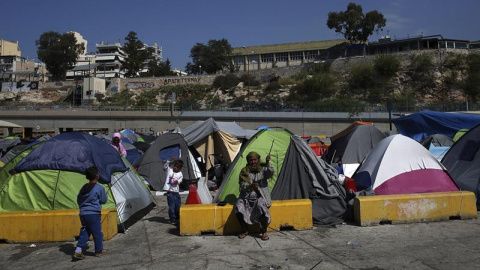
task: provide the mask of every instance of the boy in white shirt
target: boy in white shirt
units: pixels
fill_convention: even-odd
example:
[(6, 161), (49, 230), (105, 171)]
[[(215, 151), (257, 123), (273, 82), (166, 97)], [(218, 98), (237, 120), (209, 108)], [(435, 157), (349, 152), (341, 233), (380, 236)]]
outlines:
[(172, 167), (168, 167), (167, 172), (166, 180), (163, 189), (167, 191), (167, 198), (169, 219), (171, 224), (176, 225), (179, 218), (180, 207), (181, 203), (181, 199), (179, 193), (179, 186), (183, 179), (183, 175), (181, 171), (183, 164), (183, 160), (175, 160), (172, 165)]

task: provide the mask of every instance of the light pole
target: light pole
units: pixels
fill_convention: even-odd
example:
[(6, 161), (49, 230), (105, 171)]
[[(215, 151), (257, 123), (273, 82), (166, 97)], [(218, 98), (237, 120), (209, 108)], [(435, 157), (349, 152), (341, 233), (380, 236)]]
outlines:
[(203, 66), (199, 65), (199, 74), (202, 75), (202, 67)]

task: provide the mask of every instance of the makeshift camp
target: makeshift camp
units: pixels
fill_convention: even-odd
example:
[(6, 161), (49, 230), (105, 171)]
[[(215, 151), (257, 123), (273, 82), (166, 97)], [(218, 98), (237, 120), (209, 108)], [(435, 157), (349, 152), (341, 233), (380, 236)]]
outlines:
[[(158, 137), (151, 146), (133, 165), (137, 168), (137, 172), (145, 178), (154, 190), (162, 191), (166, 178), (166, 170), (169, 165), (169, 162), (174, 159), (181, 159), (184, 163), (182, 170), (183, 176), (185, 180), (198, 180), (202, 175), (199, 167), (197, 163), (198, 153), (194, 156), (190, 150), (182, 135), (178, 133), (166, 133)], [(193, 148), (192, 151), (196, 151)]]
[(419, 142), (426, 138), (427, 136), (435, 134), (442, 134), (447, 136), (453, 138), (456, 132), (462, 129), (469, 129), (479, 124), (480, 124), (480, 115), (467, 114), (463, 113), (452, 113), (428, 111), (422, 111), (392, 120), (396, 127), (399, 133), (411, 138)]
[(424, 139), (421, 143), (425, 148), (429, 150), (429, 151), (437, 160), (441, 161), (443, 157), (453, 144), (454, 142), (451, 138), (445, 135), (441, 134), (433, 134)]
[(21, 144), (13, 147), (0, 159), (0, 167), (2, 167), (12, 159), (24, 150), (30, 146), (25, 144)]
[(452, 178), (448, 174), (442, 164), (427, 150), (417, 142), (403, 135), (397, 134), (388, 137), (377, 144), (369, 153), (353, 176), (357, 190), (373, 189), (374, 193), (378, 195), (420, 193), (454, 191), (459, 191)]
[[(182, 131), (185, 140), (189, 146), (193, 146), (198, 152), (202, 156), (203, 160), (207, 161), (212, 158), (213, 155), (222, 156), (222, 161), (226, 164), (231, 164), (238, 152), (239, 152), (243, 142), (253, 134), (240, 126), (234, 122), (221, 122), (215, 121), (212, 117), (207, 120), (205, 121), (197, 121)], [(206, 162), (206, 170), (210, 169), (214, 162)]]
[(344, 131), (340, 132), (343, 136), (337, 136), (325, 153), (322, 157), (326, 162), (335, 166), (341, 166), (344, 176), (351, 177), (370, 150), (379, 142), (386, 137), (379, 129), (372, 125), (365, 125), (356, 125), (351, 128), (349, 126), (349, 130), (346, 134)]
[(58, 135), (48, 141), (31, 147), (25, 150), (5, 165), (0, 172), (0, 212), (79, 209), (76, 200), (78, 192), (87, 181), (84, 174), (85, 169), (91, 166), (96, 166), (100, 172), (100, 181), (104, 186), (110, 199), (103, 208), (117, 208), (119, 224), (122, 228), (126, 228), (147, 213), (154, 205), (154, 201), (140, 177), (126, 159), (122, 158), (113, 148), (100, 139), (85, 133), (72, 132)]
[(480, 209), (480, 133), (480, 125), (473, 128), (465, 134), (451, 147), (442, 160), (442, 162), (460, 189), (474, 192), (477, 200), (477, 208)]
[(317, 221), (332, 217), (341, 218), (346, 210), (345, 193), (338, 181), (338, 175), (335, 169), (318, 158), (309, 146), (299, 137), (294, 135), (289, 130), (262, 130), (253, 136), (245, 145), (237, 156), (226, 174), (224, 182), (218, 191), (214, 201), (223, 201), (234, 204), (239, 194), (239, 176), (241, 169), (247, 164), (246, 156), (251, 150), (259, 153), (262, 160), (270, 153), (271, 157), (270, 163), (275, 167), (275, 174), (269, 182), (269, 187), (273, 200), (303, 199), (308, 198), (312, 199), (313, 211), (313, 218)]

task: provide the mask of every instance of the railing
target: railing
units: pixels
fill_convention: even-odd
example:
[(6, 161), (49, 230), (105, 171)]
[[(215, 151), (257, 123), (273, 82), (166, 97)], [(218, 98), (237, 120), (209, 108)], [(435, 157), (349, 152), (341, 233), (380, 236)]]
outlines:
[[(0, 106), (0, 111), (53, 111), (57, 110), (66, 111), (171, 111), (171, 106), (80, 106), (58, 105), (33, 105), (31, 106)], [(179, 110), (178, 107), (174, 107), (175, 112)]]
[[(233, 108), (220, 105), (216, 106), (210, 106), (206, 109), (194, 109), (190, 106), (175, 106), (173, 111), (253, 111), (276, 112), (347, 112), (355, 114), (357, 112), (388, 112), (386, 106), (369, 106), (344, 108), (338, 107), (326, 107), (316, 108), (312, 110), (307, 110), (299, 108), (291, 108), (287, 106), (268, 106), (270, 107), (254, 106), (250, 107), (246, 106)], [(58, 110), (67, 111), (164, 111), (162, 112), (171, 111), (171, 106), (85, 106), (56, 105), (29, 105), (25, 106), (0, 106), (0, 111), (54, 111)], [(392, 112), (401, 113), (409, 113), (427, 110), (444, 112), (467, 111), (480, 111), (480, 104), (476, 103), (469, 104), (463, 103), (450, 103), (448, 104), (434, 104), (423, 106), (394, 106)]]

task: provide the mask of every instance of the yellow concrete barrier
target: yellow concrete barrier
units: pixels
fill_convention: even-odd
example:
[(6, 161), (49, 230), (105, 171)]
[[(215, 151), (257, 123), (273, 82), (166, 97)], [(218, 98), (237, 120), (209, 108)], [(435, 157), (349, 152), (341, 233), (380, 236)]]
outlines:
[[(217, 235), (224, 235), (240, 233), (241, 229), (240, 225), (233, 211), (233, 205), (219, 206), (215, 204), (195, 204), (191, 205), (183, 205), (180, 209), (180, 235), (199, 235), (203, 233), (213, 233)], [(270, 208), (270, 212), (272, 220), (267, 231), (279, 230), (286, 227), (297, 230), (312, 229), (313, 225), (312, 216), (312, 205), (310, 200), (306, 199), (301, 199), (297, 200), (273, 201)], [(260, 231), (259, 225), (248, 228), (254, 231)]]
[(382, 223), (392, 224), (399, 223), (408, 223), (432, 221), (447, 220), (452, 218), (463, 219), (476, 218), (477, 215), (476, 202), (474, 193), (467, 191), (459, 191), (455, 192), (447, 192), (429, 193), (413, 194), (368, 196), (354, 198), (354, 214), (356, 225), (365, 226), (378, 225)]
[[(65, 241), (71, 241), (78, 235), (81, 227), (79, 216), (79, 210), (53, 210), (51, 211), (20, 211), (16, 212), (0, 213), (0, 239), (9, 242), (42, 242)], [(104, 209), (102, 212), (102, 229), (105, 241), (111, 238), (118, 233), (117, 224), (117, 213), (116, 209)]]

